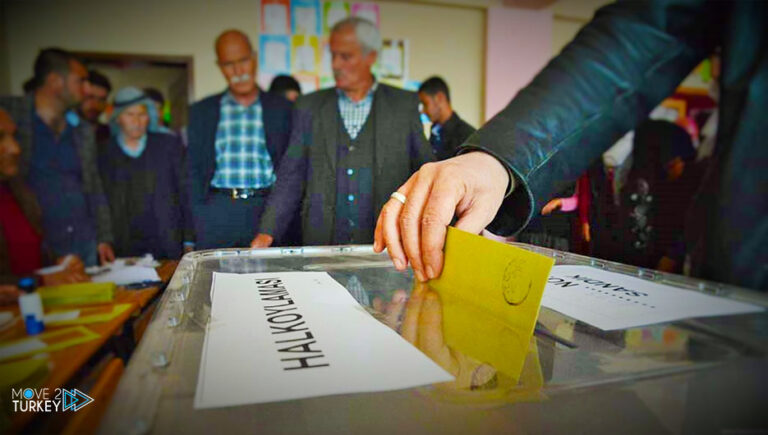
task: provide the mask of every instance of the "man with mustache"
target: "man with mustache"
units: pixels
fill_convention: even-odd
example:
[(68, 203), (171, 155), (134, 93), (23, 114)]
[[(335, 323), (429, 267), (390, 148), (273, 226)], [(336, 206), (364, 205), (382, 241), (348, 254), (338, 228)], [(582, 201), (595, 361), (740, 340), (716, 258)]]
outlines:
[(195, 222), (198, 249), (237, 247), (247, 246), (256, 230), (268, 196), (276, 179), (277, 167), (287, 147), (291, 128), (291, 103), (281, 97), (261, 91), (256, 83), (257, 56), (248, 37), (240, 30), (227, 30), (218, 36), (215, 43), (217, 63), (229, 87), (224, 92), (208, 97), (190, 106), (188, 158), (190, 179), (190, 194)]
[(252, 247), (265, 247), (279, 241), (286, 230), (286, 224), (301, 207), (303, 245), (361, 244), (372, 243), (376, 215), (393, 191), (424, 163), (435, 159), (433, 153), (424, 136), (418, 113), (418, 99), (416, 94), (377, 83), (371, 71), (381, 47), (381, 39), (377, 28), (370, 21), (357, 17), (351, 17), (337, 23), (330, 33), (330, 47), (336, 88), (316, 92), (299, 98), (296, 105), (290, 146), (281, 164), (274, 190), (269, 198), (259, 231), (252, 243)]
[(84, 85), (89, 75), (83, 64), (70, 53), (60, 49), (49, 48), (40, 51), (34, 63), (34, 76), (24, 87), (30, 91), (26, 97), (1, 97), (0, 102), (19, 126), (18, 140), (21, 147), (20, 172), (36, 196), (42, 210), (42, 228), (48, 247), (55, 257), (76, 253), (89, 266), (114, 260), (110, 215), (97, 167), (97, 152), (93, 129), (76, 114), (75, 110), (83, 98)]

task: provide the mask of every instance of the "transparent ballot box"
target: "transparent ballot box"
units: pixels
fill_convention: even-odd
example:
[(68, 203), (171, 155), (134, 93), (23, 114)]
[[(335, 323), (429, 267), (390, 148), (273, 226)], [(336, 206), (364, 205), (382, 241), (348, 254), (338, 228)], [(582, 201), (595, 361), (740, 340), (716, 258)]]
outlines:
[[(749, 431), (768, 428), (768, 358), (768, 313), (761, 313), (689, 319), (670, 323), (606, 332), (542, 306), (520, 379), (514, 381), (502, 371), (455, 348), (436, 353), (430, 346), (417, 348), (455, 376), (457, 381), (388, 392), (347, 394), (211, 409), (194, 409), (193, 405), (206, 328), (211, 312), (210, 292), (213, 272), (244, 273), (291, 271), (324, 271), (346, 288), (367, 312), (396, 331), (400, 329), (402, 317), (389, 315), (387, 307), (396, 295), (409, 294), (414, 286), (412, 271), (397, 272), (386, 254), (375, 254), (370, 246), (339, 246), (252, 250), (217, 250), (189, 253), (182, 259), (139, 346), (134, 353), (101, 422), (100, 433), (144, 434), (211, 433), (524, 433), (714, 433)], [(768, 306), (768, 298), (761, 293), (522, 244), (515, 245), (556, 259), (556, 264), (590, 266), (681, 288)], [(393, 372), (406, 371), (408, 367), (392, 366)], [(499, 341), (499, 352), (503, 352), (503, 341)], [(475, 321), (484, 322), (482, 314)]]

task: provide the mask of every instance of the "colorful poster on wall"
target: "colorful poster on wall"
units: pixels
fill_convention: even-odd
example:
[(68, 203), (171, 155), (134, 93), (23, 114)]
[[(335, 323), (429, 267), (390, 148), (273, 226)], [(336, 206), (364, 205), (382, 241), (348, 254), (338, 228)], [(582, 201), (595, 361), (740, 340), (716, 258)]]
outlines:
[(290, 39), (288, 35), (266, 35), (262, 34), (259, 38), (259, 71), (268, 74), (290, 74), (291, 70), (290, 65), (291, 65), (290, 58), (291, 54), (290, 49)]
[(291, 38), (292, 60), (292, 71), (296, 73), (301, 73), (318, 74), (320, 69), (320, 50), (318, 37), (313, 35), (293, 35)]
[(379, 66), (379, 72), (382, 79), (406, 80), (408, 76), (408, 41), (404, 39), (383, 39), (381, 54), (378, 60)]
[(378, 4), (370, 3), (353, 3), (351, 6), (351, 15), (366, 19), (370, 21), (375, 24), (378, 29), (380, 26), (380, 13)]
[(319, 35), (322, 33), (322, 20), (319, 0), (291, 0), (291, 14), (292, 34)]
[(331, 77), (333, 76), (332, 65), (332, 58), (330, 50), (329, 42), (328, 38), (323, 38), (321, 50), (321, 65), (320, 76)]
[(290, 24), (289, 18), (290, 0), (261, 0), (261, 34), (271, 34), (284, 35), (289, 34)]
[(338, 1), (331, 1), (323, 3), (323, 29), (326, 34), (329, 33), (331, 28), (338, 22), (349, 16), (350, 12), (350, 6), (348, 2)]

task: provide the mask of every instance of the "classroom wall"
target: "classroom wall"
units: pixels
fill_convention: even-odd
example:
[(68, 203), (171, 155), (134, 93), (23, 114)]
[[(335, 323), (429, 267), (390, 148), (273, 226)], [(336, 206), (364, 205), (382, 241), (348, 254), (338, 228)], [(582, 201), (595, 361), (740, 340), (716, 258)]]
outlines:
[(553, 13), (552, 34), (552, 52), (554, 56), (561, 51), (564, 46), (571, 41), (584, 24), (590, 21), (597, 9), (614, 1), (610, 0), (562, 0), (555, 3), (551, 8)]
[[(198, 99), (225, 88), (225, 83), (216, 66), (212, 43), (221, 30), (234, 27), (243, 30), (255, 41), (258, 35), (259, 5), (258, 0), (135, 0), (130, 3), (98, 0), (6, 0), (3, 27), (7, 36), (8, 81), (10, 93), (21, 94), (21, 84), (30, 77), (34, 58), (40, 48), (54, 45), (77, 51), (83, 51), (194, 56), (194, 97)], [(411, 44), (410, 59), (410, 78), (421, 80), (434, 73), (440, 72), (452, 86), (455, 108), (470, 123), (478, 125), (482, 117), (483, 88), (484, 10), (476, 8), (387, 2), (380, 2), (382, 36), (409, 39)]]
[(485, 11), (481, 9), (445, 6), (388, 2), (381, 2), (381, 28), (383, 37), (402, 37), (410, 39), (410, 73), (411, 79), (422, 81), (432, 75), (439, 74), (445, 79), (450, 88), (453, 107), (462, 118), (477, 128), (483, 120), (483, 79), (485, 48)]
[(488, 8), (486, 78), (487, 91), (485, 98), (485, 111), (488, 120), (504, 108), (520, 89), (526, 86), (551, 58), (552, 14), (550, 9), (530, 10), (507, 8)]
[(10, 92), (10, 79), (9, 75), (10, 71), (8, 50), (7, 43), (7, 29), (5, 16), (6, 2), (0, 0), (0, 94), (6, 94)]

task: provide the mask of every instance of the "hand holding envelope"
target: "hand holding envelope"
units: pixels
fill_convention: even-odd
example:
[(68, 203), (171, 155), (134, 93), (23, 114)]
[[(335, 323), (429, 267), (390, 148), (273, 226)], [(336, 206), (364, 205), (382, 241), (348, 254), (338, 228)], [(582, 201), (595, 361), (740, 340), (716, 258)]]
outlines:
[(509, 245), (464, 232), (450, 227), (446, 239), (445, 266), (440, 278), (428, 282), (429, 287), (437, 292), (442, 305), (443, 333), (446, 344), (492, 366), (516, 381), (520, 377), (538, 315), (544, 289), (551, 269), (554, 263), (553, 259)]

